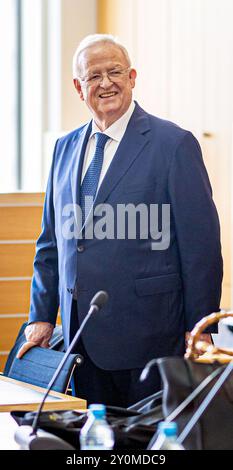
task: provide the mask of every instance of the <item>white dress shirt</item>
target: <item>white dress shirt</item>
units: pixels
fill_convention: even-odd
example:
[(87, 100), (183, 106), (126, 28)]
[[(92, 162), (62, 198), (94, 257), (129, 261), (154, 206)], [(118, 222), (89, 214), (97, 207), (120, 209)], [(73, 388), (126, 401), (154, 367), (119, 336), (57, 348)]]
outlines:
[[(127, 126), (135, 107), (134, 101), (132, 101), (127, 111), (116, 121), (103, 132), (111, 138), (107, 142), (104, 149), (104, 156), (103, 163), (99, 180), (97, 192), (104, 178), (120, 143), (126, 130)], [(82, 175), (81, 182), (83, 181), (84, 177), (89, 166), (91, 162), (95, 152), (95, 137), (94, 133), (101, 132), (93, 119), (92, 124), (92, 129), (87, 145), (84, 158), (82, 171)]]

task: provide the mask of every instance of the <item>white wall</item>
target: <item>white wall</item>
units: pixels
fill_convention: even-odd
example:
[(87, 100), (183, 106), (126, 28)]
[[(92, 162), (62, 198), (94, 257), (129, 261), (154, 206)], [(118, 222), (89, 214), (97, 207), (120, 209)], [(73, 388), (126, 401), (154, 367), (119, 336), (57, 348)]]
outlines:
[(51, 161), (53, 147), (56, 140), (59, 136), (79, 126), (91, 117), (86, 107), (81, 101), (73, 85), (72, 76), (72, 58), (76, 48), (81, 39), (88, 34), (92, 34), (96, 32), (96, 27), (97, 21), (96, 14), (96, 0), (47, 0), (48, 16), (47, 32), (48, 42), (47, 88), (47, 92), (44, 98), (47, 104), (47, 108), (44, 117), (44, 122), (48, 124), (44, 127), (43, 138), (43, 170), (42, 187), (44, 188), (46, 183)]
[(88, 34), (92, 34), (96, 32), (97, 23), (96, 14), (96, 0), (62, 0), (61, 5), (61, 18), (62, 22), (61, 26), (62, 30), (61, 35), (61, 54), (62, 62), (61, 66), (62, 88), (62, 93), (61, 98), (62, 102), (61, 117), (62, 130), (67, 130), (79, 126), (91, 117), (85, 105), (80, 99), (73, 85), (72, 78), (72, 61), (73, 55), (80, 41)]
[(96, 0), (32, 0), (21, 0), (23, 22), (22, 27), (22, 132), (22, 190), (27, 191), (40, 191), (45, 189), (55, 140), (61, 135), (78, 126), (90, 118), (86, 108), (81, 102), (74, 88), (72, 78), (72, 57), (79, 42), (86, 34), (96, 33)]
[[(214, 198), (220, 218), (224, 265), (224, 274), (222, 308), (229, 308), (231, 304), (232, 278), (232, 226), (230, 222), (232, 218), (232, 162), (233, 82), (233, 30), (232, 26), (233, 10), (233, 0), (133, 0), (124, 0), (124, 15), (118, 7), (119, 0), (114, 1), (114, 11), (117, 18), (115, 31), (131, 51), (133, 45), (134, 62), (138, 70), (138, 75), (135, 93), (135, 97), (144, 108), (154, 114), (173, 121), (190, 130), (196, 135), (201, 144), (205, 161), (212, 185)], [(131, 9), (131, 15), (127, 12)]]
[(16, 14), (15, 3), (11, 0), (4, 0), (0, 2), (0, 33), (1, 55), (0, 90), (0, 127), (1, 143), (0, 166), (0, 191), (11, 191), (15, 188), (17, 180), (17, 119), (17, 84), (15, 79), (16, 55)]

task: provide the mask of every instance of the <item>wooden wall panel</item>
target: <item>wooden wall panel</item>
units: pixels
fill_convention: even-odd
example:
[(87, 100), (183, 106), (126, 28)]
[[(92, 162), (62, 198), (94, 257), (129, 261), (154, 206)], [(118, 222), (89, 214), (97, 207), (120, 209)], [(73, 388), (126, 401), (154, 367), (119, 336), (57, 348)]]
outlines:
[(45, 194), (43, 193), (28, 193), (19, 192), (15, 193), (1, 193), (0, 196), (0, 204), (17, 204), (15, 205), (22, 204), (39, 205), (43, 205), (44, 201), (44, 198)]
[(1, 315), (0, 318), (0, 331), (5, 333), (3, 335), (1, 332), (0, 341), (0, 350), (3, 351), (8, 351), (12, 348), (14, 344), (20, 328), (23, 323), (28, 320), (28, 315), (25, 315), (25, 318), (19, 317), (1, 318)]
[(8, 355), (0, 355), (0, 372), (3, 372), (4, 368)]
[(17, 280), (15, 281), (0, 281), (0, 314), (26, 313), (27, 313), (29, 309), (30, 295), (30, 288), (31, 280)]
[(35, 243), (27, 244), (10, 244), (0, 244), (0, 277), (12, 277), (27, 276), (31, 276), (33, 271), (33, 263), (35, 252)]
[(41, 229), (42, 207), (38, 206), (38, 207), (23, 206), (19, 207), (0, 206), (0, 219), (1, 223), (0, 228), (0, 240), (36, 240), (40, 233)]
[(44, 197), (44, 193), (20, 193), (0, 194), (0, 371), (2, 371), (7, 358), (7, 353), (13, 346), (19, 330), (22, 324), (27, 321), (30, 302), (30, 294), (31, 278), (33, 271), (33, 261), (35, 253), (35, 242), (39, 235), (41, 230), (41, 222)]

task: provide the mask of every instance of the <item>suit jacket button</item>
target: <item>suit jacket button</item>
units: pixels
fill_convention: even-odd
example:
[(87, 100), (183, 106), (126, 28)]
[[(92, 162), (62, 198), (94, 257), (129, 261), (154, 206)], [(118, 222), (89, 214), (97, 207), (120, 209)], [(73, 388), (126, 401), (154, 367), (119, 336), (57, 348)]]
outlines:
[(73, 294), (73, 289), (72, 288), (68, 288), (67, 286), (67, 292), (71, 294)]
[(84, 252), (85, 248), (83, 245), (79, 245), (77, 248), (77, 251), (80, 253)]

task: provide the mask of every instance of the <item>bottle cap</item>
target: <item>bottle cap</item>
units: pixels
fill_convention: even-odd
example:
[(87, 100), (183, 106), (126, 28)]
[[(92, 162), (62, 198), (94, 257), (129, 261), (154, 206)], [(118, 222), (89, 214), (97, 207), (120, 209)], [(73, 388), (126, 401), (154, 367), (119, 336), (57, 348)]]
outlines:
[(171, 422), (161, 421), (158, 426), (158, 430), (159, 432), (163, 432), (166, 436), (176, 436), (177, 434), (177, 426), (176, 422)]
[(88, 408), (93, 415), (97, 418), (100, 418), (105, 417), (106, 413), (106, 409), (105, 405), (101, 404), (92, 404), (88, 406)]

